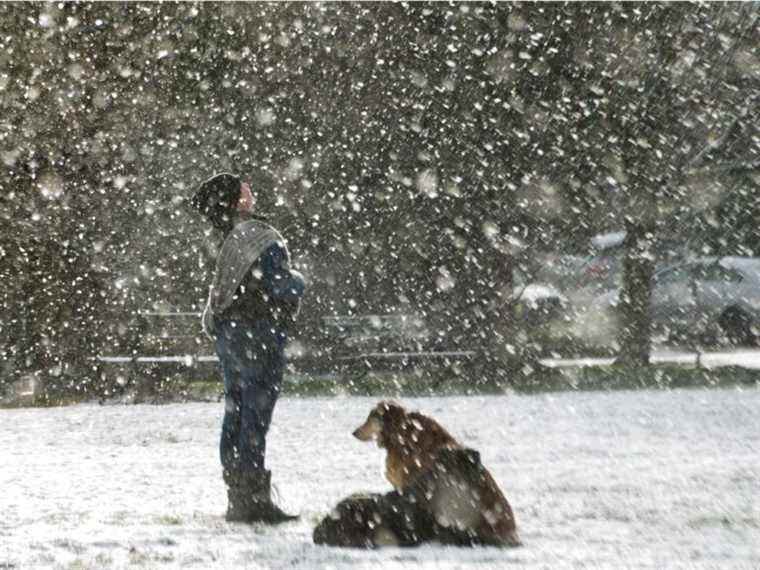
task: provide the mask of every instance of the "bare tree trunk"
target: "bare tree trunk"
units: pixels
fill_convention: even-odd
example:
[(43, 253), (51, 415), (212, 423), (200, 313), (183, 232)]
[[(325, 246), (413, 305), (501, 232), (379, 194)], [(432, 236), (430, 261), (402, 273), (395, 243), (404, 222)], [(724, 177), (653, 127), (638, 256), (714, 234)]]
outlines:
[(645, 226), (634, 222), (627, 225), (626, 250), (623, 266), (623, 283), (620, 301), (620, 329), (618, 335), (620, 350), (616, 363), (634, 366), (646, 366), (650, 365), (651, 347), (651, 322), (650, 301), (655, 263), (651, 250), (653, 236)]
[(487, 352), (486, 358), (489, 362), (489, 366), (497, 377), (508, 377), (513, 369), (522, 362), (522, 355), (518, 348), (519, 341), (515, 337), (516, 332), (514, 314), (514, 309), (510, 301), (513, 293), (513, 268), (514, 260), (510, 255), (497, 256), (498, 261), (492, 268), (491, 278), (495, 285), (486, 305), (482, 321), (483, 330), (487, 332), (482, 346)]

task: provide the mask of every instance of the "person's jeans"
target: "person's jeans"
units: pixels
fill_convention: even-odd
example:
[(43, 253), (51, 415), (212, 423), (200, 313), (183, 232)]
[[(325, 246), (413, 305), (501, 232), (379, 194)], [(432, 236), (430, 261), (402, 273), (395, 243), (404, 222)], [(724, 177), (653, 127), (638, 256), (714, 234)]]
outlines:
[(271, 322), (261, 320), (253, 324), (232, 320), (223, 320), (216, 323), (216, 349), (223, 370), (225, 394), (225, 408), (220, 445), (220, 455), (223, 468), (233, 476), (264, 469), (266, 437), (271, 421), (274, 407), (280, 392), (284, 366), (284, 351), (286, 336), (284, 331), (275, 329)]

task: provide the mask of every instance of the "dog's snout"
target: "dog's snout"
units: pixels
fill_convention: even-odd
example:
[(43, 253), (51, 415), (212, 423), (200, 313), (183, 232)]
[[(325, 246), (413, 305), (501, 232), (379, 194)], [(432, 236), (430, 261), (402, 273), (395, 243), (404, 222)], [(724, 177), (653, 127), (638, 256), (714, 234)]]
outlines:
[(372, 422), (366, 422), (361, 425), (353, 432), (353, 436), (362, 441), (369, 441), (375, 437), (377, 432), (376, 427)]
[(353, 432), (353, 436), (361, 441), (366, 441), (371, 439), (371, 433), (368, 433), (367, 426), (365, 425), (360, 426)]
[(377, 419), (370, 417), (352, 433), (355, 437), (361, 441), (369, 441), (377, 438), (382, 430), (382, 427), (380, 423)]

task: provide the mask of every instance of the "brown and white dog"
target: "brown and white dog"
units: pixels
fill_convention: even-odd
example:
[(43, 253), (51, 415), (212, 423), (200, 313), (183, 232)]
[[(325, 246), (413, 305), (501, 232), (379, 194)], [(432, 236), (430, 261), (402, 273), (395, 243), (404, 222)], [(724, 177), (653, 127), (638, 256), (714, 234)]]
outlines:
[(439, 529), (436, 534), (447, 542), (515, 546), (520, 544), (514, 515), (510, 505), (490, 473), (482, 464), (478, 452), (464, 447), (435, 420), (418, 412), (409, 412), (397, 403), (382, 400), (371, 411), (365, 422), (354, 431), (353, 435), (363, 441), (375, 440), (378, 446), (387, 450), (386, 465), (386, 477), (397, 491), (409, 497), (433, 517)]
[(417, 412), (408, 412), (399, 404), (389, 401), (381, 401), (370, 412), (365, 422), (354, 431), (353, 435), (361, 441), (375, 440), (379, 447), (387, 450), (385, 476), (397, 491), (404, 491), (419, 475), (432, 467), (440, 449), (450, 449), (461, 448), (460, 444), (439, 424), (434, 419)]

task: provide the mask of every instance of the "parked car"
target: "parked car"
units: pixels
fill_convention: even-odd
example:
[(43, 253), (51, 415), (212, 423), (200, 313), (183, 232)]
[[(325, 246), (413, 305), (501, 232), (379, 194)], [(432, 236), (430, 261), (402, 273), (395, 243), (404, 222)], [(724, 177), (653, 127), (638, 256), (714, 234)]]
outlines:
[[(625, 253), (625, 239), (627, 234), (624, 230), (595, 235), (590, 241), (590, 253), (575, 271), (575, 278), (567, 281), (566, 289), (581, 289), (588, 288), (597, 295), (600, 291), (611, 290), (621, 286), (622, 281), (623, 267), (623, 260)], [(656, 255), (661, 267), (672, 264), (677, 260), (686, 258), (689, 254), (689, 244), (676, 239), (661, 239), (657, 244)]]
[(568, 300), (559, 290), (548, 284), (536, 283), (531, 283), (516, 291), (516, 313), (521, 319), (530, 324), (539, 325), (547, 323), (554, 320), (563, 318), (567, 311), (568, 305)]
[[(714, 341), (723, 338), (734, 344), (744, 345), (754, 343), (757, 337), (756, 327), (760, 324), (760, 258), (740, 257), (704, 257), (669, 265), (656, 271), (653, 286), (651, 304), (653, 326), (656, 332), (670, 338), (697, 338)], [(601, 323), (617, 325), (616, 311), (619, 305), (620, 288), (616, 287), (594, 300), (586, 311), (586, 320), (591, 319)]]
[(576, 280), (572, 285), (575, 289), (589, 287), (597, 290), (604, 289), (609, 290), (619, 285), (619, 281), (622, 274), (622, 261), (624, 254), (625, 231), (595, 235), (591, 240), (591, 254), (585, 258), (585, 262), (578, 267), (576, 274)]
[(569, 303), (567, 298), (558, 287), (547, 281), (540, 282), (530, 281), (528, 275), (516, 269), (513, 274), (514, 281), (513, 286), (513, 297), (512, 302), (515, 309), (515, 314), (519, 320), (529, 325), (542, 325), (564, 317), (568, 309)]
[(529, 280), (538, 283), (547, 284), (560, 291), (577, 286), (578, 277), (582, 268), (587, 262), (588, 256), (559, 253), (549, 252), (543, 252), (535, 255), (531, 263), (533, 267), (532, 276)]

